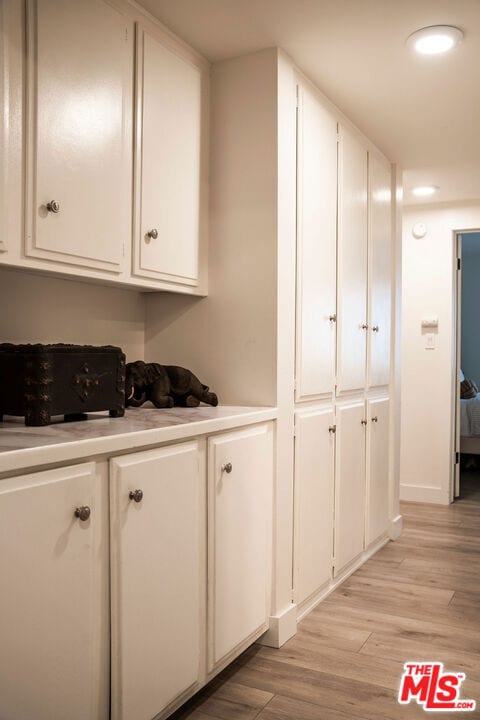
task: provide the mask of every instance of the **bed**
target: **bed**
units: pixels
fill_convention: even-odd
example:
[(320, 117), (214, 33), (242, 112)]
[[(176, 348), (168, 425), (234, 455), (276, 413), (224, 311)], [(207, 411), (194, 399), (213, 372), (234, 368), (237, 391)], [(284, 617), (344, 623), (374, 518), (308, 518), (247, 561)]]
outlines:
[(461, 444), (460, 448), (462, 453), (480, 454), (480, 392), (472, 399), (460, 399), (460, 428)]

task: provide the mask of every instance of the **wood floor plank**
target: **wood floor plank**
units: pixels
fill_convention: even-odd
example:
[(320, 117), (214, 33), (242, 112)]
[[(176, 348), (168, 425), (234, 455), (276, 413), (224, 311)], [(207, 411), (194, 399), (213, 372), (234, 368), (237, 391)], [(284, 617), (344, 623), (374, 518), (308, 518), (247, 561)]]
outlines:
[(333, 624), (325, 622), (324, 618), (318, 618), (314, 613), (310, 613), (298, 626), (296, 638), (300, 640), (305, 637), (310, 639), (319, 646), (331, 647), (343, 650), (358, 651), (363, 645), (371, 634), (371, 630), (366, 630), (359, 628), (346, 627), (337, 623)]
[(295, 637), (279, 650), (263, 647), (259, 650), (258, 657), (269, 659), (307, 669), (315, 670), (358, 682), (370, 683), (394, 690), (398, 689), (399, 679), (402, 674), (404, 661), (379, 659), (365, 655), (360, 662), (358, 653), (334, 648), (320, 646), (313, 640), (308, 640), (303, 636), (299, 638)]
[(468, 678), (480, 684), (480, 654), (467, 652), (463, 649), (458, 650), (458, 642), (456, 649), (449, 649), (436, 646), (410, 638), (403, 637), (397, 633), (379, 633), (372, 633), (360, 651), (361, 654), (371, 655), (377, 659), (397, 660), (403, 663), (407, 660), (431, 662), (433, 657), (438, 661), (443, 662), (447, 670), (452, 669), (465, 672)]
[(264, 710), (257, 716), (259, 720), (350, 720), (351, 716), (337, 711), (330, 708), (322, 708), (318, 705), (279, 695), (276, 695)]

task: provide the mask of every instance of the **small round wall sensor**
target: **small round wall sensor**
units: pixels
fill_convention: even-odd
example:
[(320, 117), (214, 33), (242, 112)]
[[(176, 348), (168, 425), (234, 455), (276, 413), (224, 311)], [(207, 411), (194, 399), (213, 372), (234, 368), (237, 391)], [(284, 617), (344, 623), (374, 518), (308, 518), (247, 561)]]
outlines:
[(425, 223), (419, 222), (413, 226), (412, 231), (413, 236), (418, 239), (422, 238), (426, 235), (427, 231), (427, 227)]

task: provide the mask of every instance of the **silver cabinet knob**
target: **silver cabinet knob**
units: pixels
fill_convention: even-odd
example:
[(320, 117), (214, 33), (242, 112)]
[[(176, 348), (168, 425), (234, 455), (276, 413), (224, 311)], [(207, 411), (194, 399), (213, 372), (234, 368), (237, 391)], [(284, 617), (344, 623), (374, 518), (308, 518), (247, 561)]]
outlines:
[(75, 509), (74, 516), (82, 521), (86, 521), (90, 518), (91, 512), (91, 511), (90, 507), (86, 506), (80, 506)]
[(157, 239), (158, 237), (158, 231), (156, 228), (152, 228), (151, 230), (147, 232), (147, 237), (151, 239)]
[(60, 204), (57, 200), (52, 200), (46, 204), (46, 207), (49, 212), (55, 213), (55, 214), (60, 212)]
[(360, 326), (362, 328), (360, 329), (367, 330), (368, 328), (368, 324), (365, 323)]
[(227, 472), (225, 473), (230, 474), (231, 473), (233, 468), (232, 463), (228, 462), (228, 463), (222, 465), (221, 468), (222, 472)]
[(334, 434), (336, 433), (336, 425), (331, 425), (333, 426), (329, 426), (329, 433)]
[(371, 419), (372, 422), (376, 423), (378, 422), (378, 418), (377, 416), (373, 416)]
[(361, 422), (361, 424), (365, 426), (367, 425), (367, 421), (366, 419), (362, 419)]
[(372, 327), (372, 331), (375, 332), (379, 332), (379, 327), (380, 326), (376, 325)]
[(329, 316), (329, 321), (335, 323), (337, 320), (337, 315), (335, 314)]
[(143, 497), (143, 491), (140, 489), (136, 489), (129, 492), (129, 498), (135, 502), (138, 503), (142, 501)]

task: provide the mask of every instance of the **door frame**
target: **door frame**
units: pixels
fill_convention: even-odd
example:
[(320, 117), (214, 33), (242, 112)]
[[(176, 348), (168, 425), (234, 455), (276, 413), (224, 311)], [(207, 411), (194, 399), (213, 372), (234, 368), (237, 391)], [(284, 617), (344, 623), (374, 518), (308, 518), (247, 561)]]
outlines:
[(452, 428), (452, 445), (453, 451), (452, 456), (453, 464), (450, 485), (450, 495), (452, 503), (460, 494), (460, 452), (461, 448), (460, 423), (460, 395), (459, 390), (461, 362), (461, 311), (462, 275), (462, 235), (480, 233), (480, 229), (469, 228), (467, 229), (453, 231), (453, 336), (452, 361), (454, 372), (452, 372), (452, 415), (453, 419)]

